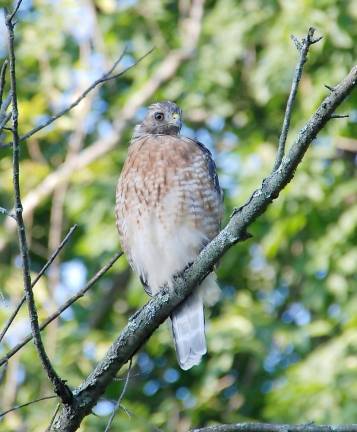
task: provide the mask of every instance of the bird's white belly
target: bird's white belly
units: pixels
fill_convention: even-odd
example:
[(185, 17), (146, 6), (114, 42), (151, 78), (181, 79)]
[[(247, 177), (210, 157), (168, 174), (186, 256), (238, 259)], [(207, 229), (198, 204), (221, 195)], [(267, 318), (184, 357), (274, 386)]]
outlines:
[(175, 222), (163, 224), (155, 214), (151, 213), (143, 216), (140, 222), (134, 230), (129, 230), (131, 249), (130, 253), (132, 264), (137, 272), (144, 276), (153, 294), (155, 294), (164, 283), (170, 283), (173, 275), (183, 269), (196, 258), (202, 246), (207, 240), (203, 234), (188, 224), (175, 225)]

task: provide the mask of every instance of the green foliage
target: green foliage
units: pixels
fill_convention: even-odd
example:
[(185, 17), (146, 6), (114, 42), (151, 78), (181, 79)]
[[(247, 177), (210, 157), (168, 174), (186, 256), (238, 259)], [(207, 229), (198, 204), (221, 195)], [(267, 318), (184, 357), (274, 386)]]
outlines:
[[(355, 422), (357, 367), (356, 273), (357, 251), (357, 189), (355, 156), (357, 152), (356, 93), (340, 108), (351, 118), (331, 121), (313, 144), (290, 185), (251, 229), (254, 238), (231, 249), (222, 260), (217, 272), (223, 296), (217, 305), (207, 309), (207, 333), (209, 352), (200, 366), (185, 373), (179, 370), (167, 325), (161, 326), (134, 359), (132, 376), (120, 410), (115, 417), (113, 430), (184, 430), (213, 423), (252, 420), (284, 422)], [(323, 84), (333, 85), (343, 78), (356, 60), (357, 14), (353, 1), (210, 0), (206, 3), (199, 42), (193, 57), (180, 65), (176, 73), (145, 103), (160, 99), (176, 99), (185, 112), (185, 133), (194, 134), (213, 150), (225, 192), (226, 217), (249, 196), (273, 167), (280, 128), (297, 55), (289, 35), (303, 36), (312, 25), (325, 37), (311, 49), (294, 111), (289, 143), (328, 91)], [(106, 84), (69, 114), (22, 145), (21, 182), (23, 197), (28, 195), (69, 157), (112, 133), (119, 112), (139, 92), (171, 50), (180, 48), (185, 32), (180, 13), (187, 17), (189, 2), (97, 0), (93, 2), (24, 0), (16, 27), (17, 67), (21, 133), (25, 133), (42, 119), (66, 105), (107, 68), (127, 44), (129, 50), (123, 60), (124, 67), (155, 45), (156, 51), (121, 78)], [(131, 131), (141, 114), (140, 110), (127, 124), (114, 150), (74, 173), (65, 188), (62, 205), (58, 191), (43, 198), (26, 220), (31, 249), (31, 267), (35, 276), (49, 255), (55, 231), (64, 233), (76, 222), (80, 227), (61, 255), (61, 262), (34, 289), (41, 320), (97, 271), (119, 247), (114, 220), (115, 185), (124, 160)], [(147, 300), (137, 279), (123, 277), (128, 265), (123, 257), (94, 288), (42, 334), (56, 371), (73, 386), (79, 385), (102, 357), (131, 314)], [(28, 345), (0, 371), (1, 411), (51, 392), (32, 345)], [(15, 230), (2, 214), (0, 229), (0, 324), (4, 323), (23, 292)], [(7, 415), (0, 423), (1, 430), (45, 430), (57, 403), (51, 399)], [(113, 404), (121, 392), (123, 381), (115, 381), (94, 410), (98, 415), (85, 418), (83, 431), (103, 431)], [(12, 207), (11, 150), (0, 149), (0, 206)], [(26, 308), (20, 313), (0, 349), (1, 356), (29, 330)], [(56, 202), (63, 211), (63, 221), (58, 227), (53, 217)], [(0, 55), (6, 56), (5, 34), (2, 28)], [(6, 131), (1, 141), (6, 142), (11, 138)]]

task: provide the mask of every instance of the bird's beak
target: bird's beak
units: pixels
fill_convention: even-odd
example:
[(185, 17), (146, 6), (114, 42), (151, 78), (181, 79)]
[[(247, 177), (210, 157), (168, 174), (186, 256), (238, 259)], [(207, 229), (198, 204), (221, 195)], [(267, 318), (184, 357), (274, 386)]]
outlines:
[(171, 117), (171, 119), (170, 123), (175, 126), (181, 129), (182, 123), (181, 118), (179, 113), (173, 113)]

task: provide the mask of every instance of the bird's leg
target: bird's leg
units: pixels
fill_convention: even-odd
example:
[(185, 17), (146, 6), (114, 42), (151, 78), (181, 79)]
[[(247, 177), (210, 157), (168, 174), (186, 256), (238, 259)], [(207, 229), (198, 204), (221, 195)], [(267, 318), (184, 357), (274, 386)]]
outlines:
[(190, 261), (183, 269), (175, 273), (172, 278), (174, 280), (182, 276), (182, 272), (183, 273), (192, 266), (193, 262), (194, 261)]
[(152, 292), (147, 282), (146, 278), (142, 275), (140, 275), (140, 280), (143, 286), (146, 293), (151, 297), (152, 297)]

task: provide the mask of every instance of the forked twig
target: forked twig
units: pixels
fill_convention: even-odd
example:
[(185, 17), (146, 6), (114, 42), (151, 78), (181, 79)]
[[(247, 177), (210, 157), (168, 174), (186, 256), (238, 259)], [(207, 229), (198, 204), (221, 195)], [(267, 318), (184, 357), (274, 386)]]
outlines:
[(306, 37), (301, 40), (301, 41), (293, 35), (291, 37), (300, 55), (299, 60), (296, 66), (291, 88), (285, 112), (281, 133), (279, 139), (278, 150), (275, 163), (273, 168), (273, 172), (278, 169), (284, 156), (287, 137), (289, 129), (293, 106), (296, 98), (297, 91), (302, 75), (304, 65), (307, 59), (308, 52), (311, 45), (319, 41), (323, 37), (313, 38), (315, 31), (314, 27), (310, 27)]

